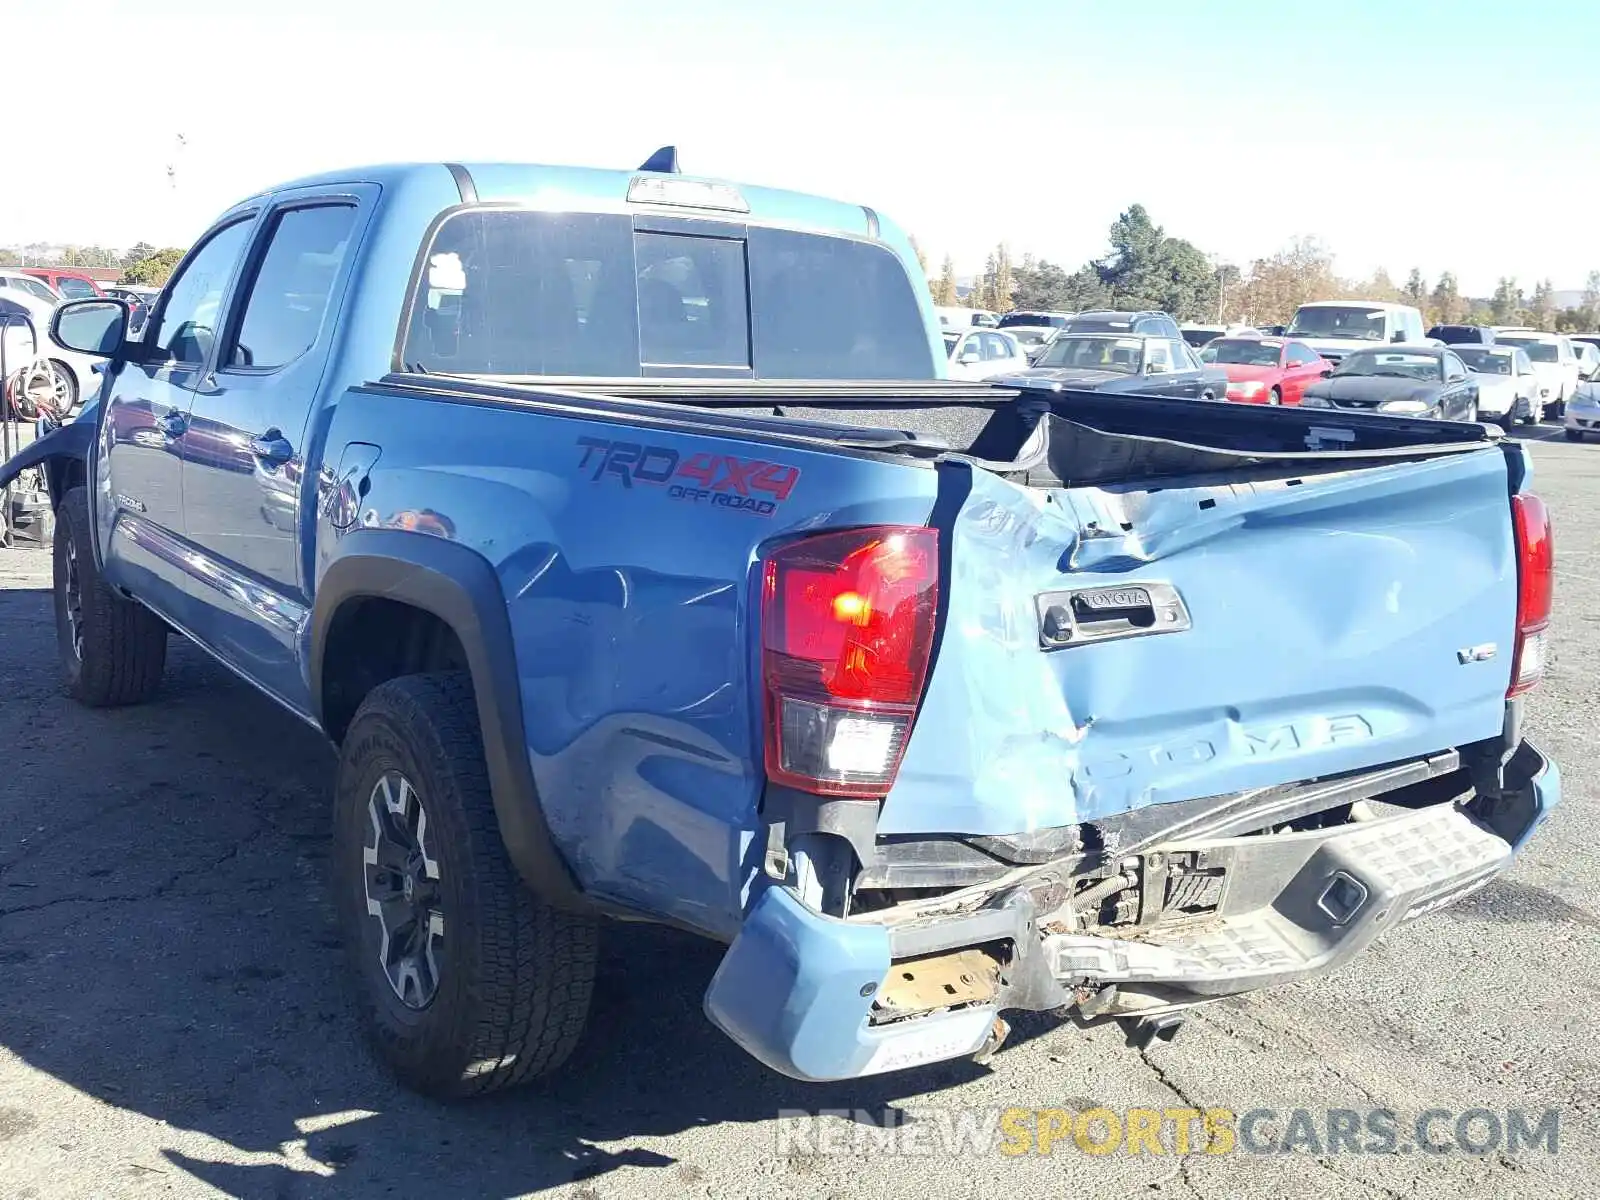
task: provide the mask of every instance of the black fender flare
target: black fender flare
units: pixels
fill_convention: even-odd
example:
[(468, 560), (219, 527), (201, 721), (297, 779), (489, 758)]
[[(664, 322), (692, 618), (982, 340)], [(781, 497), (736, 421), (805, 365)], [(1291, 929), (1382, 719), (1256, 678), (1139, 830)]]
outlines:
[(327, 635), (340, 608), (351, 599), (380, 598), (402, 602), (435, 615), (454, 630), (465, 653), (473, 683), (493, 801), (502, 838), (512, 862), (528, 886), (545, 901), (562, 908), (587, 910), (592, 907), (554, 844), (537, 791), (524, 738), (523, 707), (508, 609), (495, 571), (486, 559), (469, 547), (431, 535), (398, 530), (360, 529), (340, 535), (337, 554), (318, 582), (309, 626), (309, 680), (313, 713), (322, 722), (322, 678)]
[(84, 412), (80, 411), (79, 417), (57, 427), (32, 442), (0, 466), (0, 488), (12, 483), (24, 469), (35, 466), (43, 467), (53, 508), (58, 505), (65, 490), (61, 483), (67, 465), (75, 462), (87, 464), (97, 428), (96, 414), (90, 413), (86, 420)]

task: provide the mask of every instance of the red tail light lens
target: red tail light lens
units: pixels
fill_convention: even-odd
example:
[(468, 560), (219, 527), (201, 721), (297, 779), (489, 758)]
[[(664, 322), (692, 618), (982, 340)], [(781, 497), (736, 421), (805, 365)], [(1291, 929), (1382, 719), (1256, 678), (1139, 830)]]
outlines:
[(1518, 603), (1516, 637), (1509, 698), (1531, 690), (1543, 677), (1546, 659), (1546, 643), (1553, 598), (1554, 576), (1554, 558), (1552, 530), (1546, 505), (1538, 496), (1524, 493), (1512, 497), (1515, 536), (1518, 562)]
[(765, 563), (762, 611), (763, 669), (767, 716), (766, 765), (771, 780), (822, 795), (881, 798), (893, 783), (913, 723), (927, 673), (938, 606), (938, 531), (921, 527), (870, 527), (807, 537), (778, 549)]

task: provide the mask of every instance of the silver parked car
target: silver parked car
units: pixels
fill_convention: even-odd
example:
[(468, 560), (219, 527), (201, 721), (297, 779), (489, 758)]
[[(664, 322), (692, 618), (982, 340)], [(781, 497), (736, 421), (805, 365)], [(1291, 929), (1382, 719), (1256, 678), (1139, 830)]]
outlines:
[(49, 332), (54, 306), (23, 290), (0, 289), (0, 314), (24, 315), (31, 323), (34, 336), (29, 336), (21, 324), (7, 324), (5, 333), (6, 367), (13, 375), (25, 365), (40, 362), (48, 367), (50, 385), (59, 411), (65, 414), (74, 411), (83, 399), (98, 388), (101, 378), (92, 368), (104, 360), (64, 348), (52, 339)]
[(61, 303), (64, 297), (43, 280), (19, 271), (9, 270), (0, 270), (0, 294), (21, 292), (31, 295), (47, 304), (54, 305)]
[(1580, 379), (1586, 381), (1595, 379), (1600, 373), (1600, 348), (1587, 341), (1571, 338), (1571, 345), (1574, 353), (1578, 358)]

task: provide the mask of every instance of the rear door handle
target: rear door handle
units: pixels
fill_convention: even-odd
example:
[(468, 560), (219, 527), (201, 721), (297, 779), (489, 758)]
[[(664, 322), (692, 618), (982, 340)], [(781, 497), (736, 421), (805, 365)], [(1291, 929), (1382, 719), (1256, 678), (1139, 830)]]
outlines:
[(279, 430), (273, 428), (250, 440), (250, 450), (253, 455), (267, 465), (275, 467), (285, 464), (294, 456), (292, 447)]
[(1036, 598), (1041, 648), (1057, 649), (1080, 644), (1185, 631), (1191, 628), (1191, 618), (1177, 588), (1163, 582), (1087, 588), (1043, 594)]

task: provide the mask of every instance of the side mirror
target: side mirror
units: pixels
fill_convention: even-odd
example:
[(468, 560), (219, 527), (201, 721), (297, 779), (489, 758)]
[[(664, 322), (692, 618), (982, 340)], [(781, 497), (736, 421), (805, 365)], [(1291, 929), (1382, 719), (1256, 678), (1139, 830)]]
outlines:
[(1406, 339), (1406, 333), (1402, 330), (1394, 333), (1390, 340), (1393, 343), (1403, 343)]
[(1324, 367), (1318, 373), (1320, 378), (1328, 378), (1332, 375), (1333, 371), (1331, 367)]
[(69, 302), (58, 306), (53, 315), (50, 332), (55, 341), (68, 349), (86, 354), (105, 357), (115, 356), (126, 342), (130, 317), (127, 301), (113, 299), (94, 299)]
[(965, 365), (969, 365), (981, 361), (981, 354), (976, 350), (968, 349), (961, 354), (958, 359), (958, 363)]

